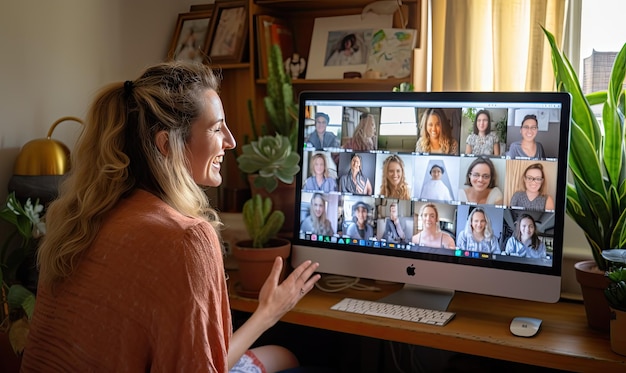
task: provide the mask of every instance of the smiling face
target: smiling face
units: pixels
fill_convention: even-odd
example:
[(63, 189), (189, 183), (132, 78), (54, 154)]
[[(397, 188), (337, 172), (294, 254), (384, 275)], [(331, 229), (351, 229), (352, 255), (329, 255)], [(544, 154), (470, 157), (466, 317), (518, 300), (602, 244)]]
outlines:
[(316, 132), (321, 136), (326, 132), (327, 124), (326, 118), (322, 116), (319, 116), (315, 118), (315, 122)]
[(471, 184), (473, 188), (477, 191), (483, 191), (487, 189), (490, 183), (491, 177), (491, 172), (490, 168), (487, 164), (483, 163), (479, 163), (474, 166), (471, 170), (469, 175)]
[(543, 172), (538, 169), (528, 169), (524, 177), (524, 184), (527, 191), (534, 193), (539, 193), (543, 184)]
[(433, 208), (429, 206), (424, 208), (420, 216), (421, 216), (422, 222), (425, 228), (423, 229), (436, 227), (437, 219), (438, 221), (438, 216), (437, 211)]
[(392, 204), (390, 207), (390, 217), (393, 219), (397, 218), (397, 206), (396, 204)]
[(538, 128), (538, 124), (536, 120), (530, 118), (525, 120), (522, 124), (520, 131), (522, 136), (522, 139), (526, 141), (534, 141), (535, 138), (537, 134)]
[(428, 118), (426, 125), (426, 129), (428, 134), (429, 134), (430, 139), (437, 140), (438, 140), (441, 134), (442, 130), (442, 125), (441, 120), (439, 116), (435, 114), (431, 114)]
[(485, 216), (483, 212), (478, 211), (473, 214), (471, 220), (471, 227), (474, 233), (483, 234), (486, 226), (486, 221)]
[(236, 146), (236, 142), (232, 134), (226, 124), (222, 103), (217, 93), (212, 90), (207, 90), (204, 95), (205, 99), (204, 109), (202, 113), (191, 126), (190, 135), (187, 145), (187, 157), (189, 161), (192, 176), (195, 182), (200, 185), (217, 187), (223, 182), (220, 172), (224, 154), (226, 149), (232, 149)]
[(324, 174), (325, 168), (325, 164), (324, 159), (320, 157), (316, 157), (313, 163), (314, 172), (316, 176), (323, 176)]
[(398, 186), (402, 180), (403, 172), (401, 165), (397, 162), (393, 161), (390, 161), (387, 168), (387, 179), (390, 184), (394, 186)]
[(522, 218), (519, 224), (520, 234), (522, 242), (524, 242), (532, 237), (534, 233), (535, 229), (535, 225), (532, 219), (528, 218)]
[(360, 157), (356, 156), (354, 156), (351, 161), (351, 169), (353, 174), (356, 175), (360, 170), (361, 166), (361, 162)]
[(430, 172), (430, 173), (432, 180), (440, 180), (442, 176), (442, 169), (438, 167), (433, 167)]
[(325, 207), (324, 200), (320, 197), (318, 196), (312, 200), (312, 211), (314, 215), (316, 218), (320, 218), (325, 211)]
[(481, 113), (476, 119), (476, 125), (479, 132), (479, 134), (483, 135), (486, 133), (487, 127), (488, 129), (490, 124), (489, 122), (489, 118), (486, 113)]
[(367, 214), (368, 212), (366, 208), (362, 206), (360, 206), (356, 209), (355, 214), (357, 219), (357, 223), (360, 227), (364, 226), (367, 218)]

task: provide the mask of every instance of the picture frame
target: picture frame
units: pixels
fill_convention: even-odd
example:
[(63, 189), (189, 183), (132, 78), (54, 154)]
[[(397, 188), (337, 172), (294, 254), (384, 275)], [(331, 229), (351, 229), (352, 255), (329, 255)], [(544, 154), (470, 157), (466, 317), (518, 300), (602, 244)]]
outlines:
[(248, 34), (248, 1), (244, 0), (216, 0), (208, 38), (209, 42), (207, 48), (207, 62), (237, 63), (241, 62)]
[(167, 60), (178, 60), (202, 62), (206, 54), (206, 46), (210, 24), (213, 14), (213, 9), (203, 11), (183, 13), (179, 13), (174, 34), (171, 41), (167, 56)]
[[(315, 18), (306, 75), (306, 79), (344, 79), (344, 73), (351, 72), (363, 74), (367, 67), (367, 59), (371, 37), (373, 30), (392, 27), (393, 15), (380, 15), (371, 13), (353, 15)], [(341, 45), (348, 45), (349, 42), (351, 51), (339, 49)]]
[(292, 29), (286, 20), (268, 15), (257, 15), (255, 19), (257, 40), (258, 76), (259, 79), (267, 78), (269, 74), (268, 64), (269, 50), (272, 43), (279, 43), (282, 54), (284, 60), (291, 56), (295, 50), (295, 42)]

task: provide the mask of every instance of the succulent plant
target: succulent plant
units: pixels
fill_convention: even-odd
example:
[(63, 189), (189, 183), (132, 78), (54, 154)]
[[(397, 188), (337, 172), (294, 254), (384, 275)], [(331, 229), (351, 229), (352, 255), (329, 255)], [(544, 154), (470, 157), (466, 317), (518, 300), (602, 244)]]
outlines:
[(270, 198), (263, 198), (258, 194), (253, 197), (244, 203), (243, 210), (243, 217), (246, 228), (251, 239), (252, 239), (254, 248), (263, 248), (271, 238), (275, 237), (283, 225), (285, 219), (284, 215), (280, 210), (272, 211), (272, 202)]
[(254, 180), (255, 187), (264, 188), (269, 192), (274, 191), (278, 184), (278, 180), (288, 184), (293, 183), (294, 177), (300, 169), (298, 165), (300, 158), (297, 153), (292, 151), (292, 147), (288, 138), (277, 133), (275, 136), (261, 136), (257, 140), (243, 146), (242, 153), (237, 159), (240, 170), (248, 174), (257, 173), (259, 176)]

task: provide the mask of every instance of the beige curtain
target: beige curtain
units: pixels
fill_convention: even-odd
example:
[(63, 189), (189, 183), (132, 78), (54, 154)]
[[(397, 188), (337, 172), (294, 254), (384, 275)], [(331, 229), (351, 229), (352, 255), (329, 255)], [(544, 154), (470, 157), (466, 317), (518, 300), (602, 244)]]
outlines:
[(549, 47), (540, 25), (552, 32), (558, 41), (563, 39), (567, 0), (432, 0), (432, 91), (554, 91), (554, 82)]

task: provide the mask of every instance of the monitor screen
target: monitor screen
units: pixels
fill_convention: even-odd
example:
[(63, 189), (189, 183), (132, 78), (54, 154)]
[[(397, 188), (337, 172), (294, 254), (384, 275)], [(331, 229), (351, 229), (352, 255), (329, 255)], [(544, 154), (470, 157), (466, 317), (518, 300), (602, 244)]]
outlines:
[(555, 303), (560, 297), (561, 268), (570, 113), (569, 94), (544, 92), (496, 93), (446, 92), (438, 93), (400, 92), (336, 92), (302, 92), (299, 99), (299, 135), (298, 150), (301, 156), (301, 172), (296, 176), (297, 190), (292, 265), (308, 259), (320, 262), (319, 272), (410, 284), (433, 290), (439, 289), (470, 292)]

